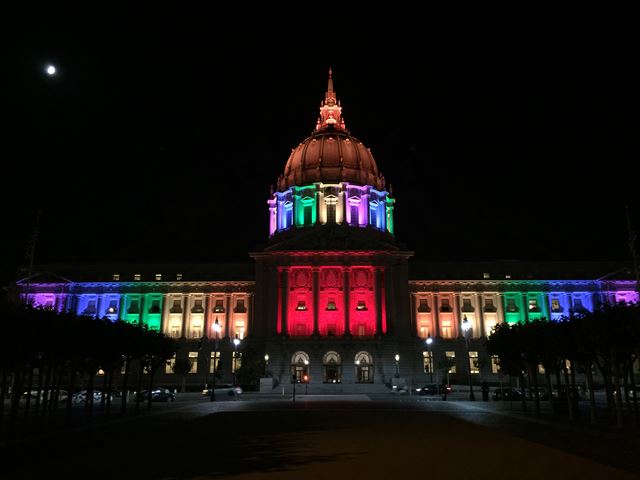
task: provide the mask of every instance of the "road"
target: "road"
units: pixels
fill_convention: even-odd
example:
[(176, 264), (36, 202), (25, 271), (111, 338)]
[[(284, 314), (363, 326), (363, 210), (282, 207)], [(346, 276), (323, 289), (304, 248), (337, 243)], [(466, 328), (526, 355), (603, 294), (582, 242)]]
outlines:
[(298, 396), (297, 400), (246, 395), (241, 400), (210, 402), (197, 397), (170, 405), (159, 405), (151, 415), (131, 416), (98, 426), (82, 427), (26, 444), (4, 446), (3, 479), (31, 479), (52, 475), (56, 478), (177, 479), (231, 478), (236, 479), (398, 479), (403, 478), (536, 479), (546, 478), (581, 479), (621, 479), (640, 478), (639, 440), (637, 436), (623, 435), (550, 421), (538, 421), (523, 417), (499, 402), (440, 401), (432, 398), (352, 395), (336, 396)]

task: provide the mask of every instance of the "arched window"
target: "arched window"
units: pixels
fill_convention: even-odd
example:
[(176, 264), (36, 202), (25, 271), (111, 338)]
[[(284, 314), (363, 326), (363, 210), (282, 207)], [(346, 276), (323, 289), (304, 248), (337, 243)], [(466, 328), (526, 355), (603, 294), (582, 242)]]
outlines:
[(291, 360), (291, 367), (292, 383), (296, 382), (299, 383), (304, 380), (305, 376), (308, 378), (309, 355), (306, 352), (300, 351), (293, 353)]
[(323, 357), (323, 383), (341, 383), (341, 357), (337, 352), (333, 351), (328, 351)]
[(336, 219), (337, 197), (333, 196), (334, 195), (330, 195), (324, 198), (326, 205), (326, 223), (336, 223)]
[(365, 351), (362, 351), (357, 353), (355, 357), (356, 375), (356, 383), (373, 383), (373, 358), (370, 353)]

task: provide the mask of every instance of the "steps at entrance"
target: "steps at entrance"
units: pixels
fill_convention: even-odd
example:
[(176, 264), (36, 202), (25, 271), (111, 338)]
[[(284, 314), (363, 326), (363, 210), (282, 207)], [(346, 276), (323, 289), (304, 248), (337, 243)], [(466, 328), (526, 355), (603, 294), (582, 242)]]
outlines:
[[(300, 383), (295, 385), (297, 395), (307, 393), (317, 395), (348, 394), (362, 394), (389, 393), (391, 390), (382, 384), (313, 384), (315, 383), (304, 384)], [(281, 384), (274, 388), (270, 393), (281, 393), (284, 386), (285, 395), (293, 393), (293, 384)]]

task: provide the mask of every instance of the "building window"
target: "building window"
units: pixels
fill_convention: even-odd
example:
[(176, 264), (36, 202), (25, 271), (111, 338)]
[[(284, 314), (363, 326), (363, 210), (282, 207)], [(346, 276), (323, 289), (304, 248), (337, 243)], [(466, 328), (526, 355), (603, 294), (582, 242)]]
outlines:
[(95, 315), (96, 313), (96, 300), (89, 300), (87, 306), (82, 314), (87, 315)]
[(191, 311), (193, 313), (203, 313), (204, 311), (203, 304), (203, 300), (201, 299), (196, 299), (195, 301), (194, 299), (194, 304)]
[(328, 301), (327, 305), (326, 310), (330, 311), (334, 311), (337, 310), (336, 304), (334, 298), (329, 298)]
[(242, 362), (242, 354), (241, 352), (233, 352), (232, 373), (235, 373), (237, 370), (241, 368)]
[(191, 333), (193, 339), (194, 338), (201, 338), (202, 336), (202, 325), (201, 320), (197, 320), (192, 323)]
[(134, 313), (136, 314), (139, 313), (139, 301), (137, 300), (132, 300), (129, 306), (127, 313), (131, 314)]
[(181, 281), (183, 277), (184, 276), (180, 273), (177, 273), (176, 275), (176, 279), (177, 281)]
[(496, 307), (494, 304), (494, 300), (492, 299), (485, 299), (484, 310), (486, 312), (497, 312)]
[(170, 336), (173, 338), (179, 338), (181, 335), (181, 323), (178, 319), (178, 321), (172, 321), (170, 327)]
[(242, 339), (244, 338), (245, 328), (245, 322), (242, 320), (237, 320), (235, 323), (235, 334), (237, 338)]
[(140, 281), (141, 279), (141, 274), (134, 274), (134, 280), (136, 281)]
[(239, 299), (236, 301), (236, 305), (234, 311), (236, 313), (246, 313), (245, 300), (243, 299)]
[(367, 310), (366, 304), (365, 301), (361, 300), (359, 300), (357, 304), (356, 309), (358, 311), (363, 311)]
[(483, 273), (483, 279), (490, 279), (490, 273)]
[(451, 312), (450, 300), (446, 298), (445, 298), (441, 300), (440, 311), (443, 312)]
[(358, 324), (357, 327), (357, 336), (365, 336), (366, 334), (366, 329), (364, 324)]
[(215, 313), (224, 313), (225, 309), (224, 311), (223, 300), (221, 299), (216, 299), (215, 301), (215, 305), (213, 311)]
[(542, 375), (543, 375), (547, 372), (542, 364), (539, 364), (538, 367), (538, 373)]
[(304, 205), (304, 225), (310, 225), (312, 224), (313, 216), (313, 204), (309, 204), (311, 205)]
[(514, 298), (507, 298), (507, 302), (506, 309), (507, 312), (518, 312), (518, 309), (516, 305), (515, 300)]
[(575, 298), (574, 297), (573, 302), (574, 311), (580, 312), (585, 310), (585, 309), (582, 303), (582, 299), (580, 298)]
[(540, 310), (537, 299), (530, 299), (529, 302), (529, 311), (532, 312), (540, 312)]
[(433, 373), (433, 363), (432, 352), (424, 351), (423, 354), (423, 362), (424, 372), (427, 373)]
[(551, 308), (553, 313), (554, 312), (562, 312), (563, 310), (561, 305), (558, 299), (552, 299)]
[(505, 279), (511, 279), (511, 275), (510, 274), (506, 274), (505, 277)]
[(155, 275), (155, 280), (157, 281), (161, 281), (162, 279), (162, 275), (158, 273), (156, 274)]
[(359, 206), (357, 205), (350, 205), (350, 212), (351, 222), (350, 220), (351, 225), (358, 225), (359, 223)]
[(326, 205), (327, 223), (336, 223), (336, 219), (337, 197), (328, 197), (325, 199)]
[(420, 336), (420, 338), (424, 338), (426, 339), (429, 335), (430, 334), (429, 325), (428, 323), (421, 325), (419, 330)]
[(109, 305), (107, 308), (106, 313), (109, 314), (117, 314), (118, 310), (118, 301), (116, 300), (111, 300), (109, 301)]
[(476, 351), (470, 351), (468, 355), (469, 355), (470, 369), (471, 374), (479, 374), (480, 372), (479, 367), (479, 363), (478, 352)]
[(448, 373), (456, 373), (455, 352), (451, 351), (447, 351), (445, 352), (446, 358), (446, 360), (448, 368), (449, 368)]
[(189, 352), (189, 363), (191, 367), (189, 371), (190, 374), (196, 374), (198, 371), (198, 352)]
[(159, 314), (160, 312), (160, 300), (158, 299), (153, 299), (149, 310), (149, 313), (154, 314)]
[(165, 374), (173, 374), (174, 372), (174, 368), (176, 360), (176, 356), (174, 353), (174, 355), (171, 359), (166, 362), (165, 370)]
[(182, 303), (180, 299), (174, 299), (173, 302), (173, 304), (170, 310), (170, 313), (182, 313)]
[(220, 368), (220, 352), (211, 352), (210, 357), (209, 373), (211, 374), (213, 373)]
[(441, 336), (446, 339), (450, 339), (453, 338), (452, 333), (451, 321), (449, 320), (442, 320), (441, 323)]
[(120, 275), (118, 274), (113, 274), (113, 278), (112, 276), (113, 281), (119, 281), (120, 279)]
[(426, 299), (421, 299), (420, 298), (419, 303), (417, 310), (419, 312), (429, 312), (431, 311), (429, 306), (428, 304), (428, 300)]
[(305, 301), (298, 301), (298, 303), (296, 307), (296, 310), (301, 311), (306, 311), (307, 309)]
[(493, 355), (492, 357), (491, 355), (491, 370), (493, 374), (498, 374), (500, 371), (499, 363), (499, 358), (497, 355)]
[(471, 303), (471, 299), (467, 298), (463, 298), (462, 312), (474, 312), (474, 309)]

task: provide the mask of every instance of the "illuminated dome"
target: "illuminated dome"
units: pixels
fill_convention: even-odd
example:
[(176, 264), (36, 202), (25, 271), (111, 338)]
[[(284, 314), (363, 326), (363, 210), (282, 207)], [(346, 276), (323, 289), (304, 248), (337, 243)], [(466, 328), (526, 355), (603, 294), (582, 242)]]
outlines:
[(348, 182), (361, 185), (369, 185), (379, 190), (385, 189), (384, 178), (380, 175), (375, 161), (369, 149), (360, 141), (349, 133), (342, 118), (340, 102), (336, 99), (330, 70), (329, 75), (328, 88), (325, 99), (320, 108), (320, 116), (314, 133), (293, 149), (285, 167), (284, 173), (278, 180), (278, 190), (283, 191), (292, 186), (299, 186), (317, 182), (330, 183)]
[[(322, 233), (331, 239), (326, 243), (316, 235), (312, 241), (324, 245), (344, 245), (334, 227), (361, 228), (368, 238), (379, 238), (387, 247), (394, 234), (394, 199), (390, 188), (386, 191), (384, 178), (379, 172), (375, 161), (370, 151), (346, 129), (341, 106), (333, 89), (332, 75), (330, 70), (326, 96), (320, 107), (320, 114), (313, 134), (292, 150), (283, 174), (278, 179), (276, 191), (271, 191), (271, 198), (267, 201), (269, 208), (269, 234), (273, 245), (279, 245), (284, 236), (294, 236), (299, 242), (309, 231), (302, 231), (312, 226), (318, 234)], [(350, 231), (348, 237), (354, 238), (355, 233)]]

